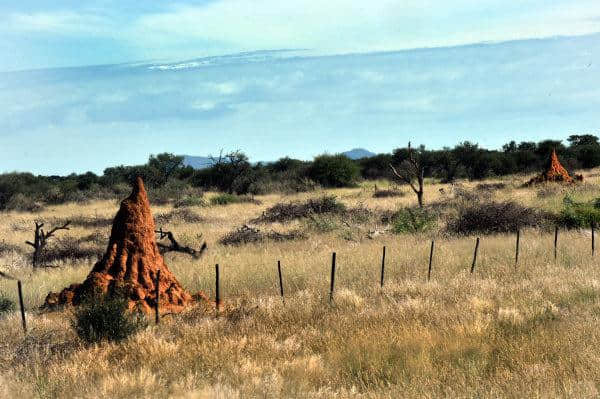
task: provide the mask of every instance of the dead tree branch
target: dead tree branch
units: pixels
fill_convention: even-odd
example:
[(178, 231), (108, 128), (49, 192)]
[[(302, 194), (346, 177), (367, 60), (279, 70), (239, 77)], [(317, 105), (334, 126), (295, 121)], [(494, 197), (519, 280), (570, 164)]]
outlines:
[[(419, 207), (423, 208), (424, 180), (424, 175), (425, 169), (420, 159), (416, 158), (410, 142), (408, 144), (408, 158), (401, 163), (401, 168), (395, 168), (390, 162), (389, 166), (396, 177), (403, 182), (409, 185), (413, 191), (417, 196)], [(416, 185), (414, 184), (416, 179)]]
[(196, 258), (199, 258), (206, 251), (208, 243), (204, 242), (198, 251), (190, 247), (186, 246), (181, 246), (176, 240), (172, 232), (168, 231), (164, 231), (161, 226), (161, 228), (155, 232), (160, 235), (160, 239), (166, 238), (170, 241), (170, 245), (166, 245), (161, 243), (157, 243), (158, 246), (161, 253), (162, 254), (169, 252), (179, 252), (186, 253)]
[(3, 278), (11, 280), (16, 280), (18, 279), (4, 272), (0, 271), (0, 278)]
[(43, 230), (44, 223), (35, 221), (35, 225), (34, 242), (26, 241), (25, 243), (33, 247), (34, 249), (32, 260), (32, 266), (35, 268), (40, 266), (40, 262), (41, 256), (43, 251), (46, 246), (48, 239), (52, 237), (57, 231), (62, 230), (69, 230), (69, 224), (72, 222), (68, 221), (63, 225), (56, 227), (47, 232)]

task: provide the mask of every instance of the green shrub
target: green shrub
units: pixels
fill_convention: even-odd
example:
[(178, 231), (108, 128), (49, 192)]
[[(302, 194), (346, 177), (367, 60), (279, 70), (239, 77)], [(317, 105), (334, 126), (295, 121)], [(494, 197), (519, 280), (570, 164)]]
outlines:
[(600, 197), (589, 203), (579, 203), (574, 201), (568, 194), (563, 201), (563, 208), (560, 213), (558, 221), (562, 226), (569, 228), (589, 228), (592, 222), (600, 225)]
[(335, 219), (328, 215), (324, 214), (317, 214), (313, 215), (310, 215), (307, 219), (306, 223), (308, 228), (315, 231), (320, 232), (330, 232), (335, 230), (339, 228), (339, 226)]
[(357, 163), (343, 155), (321, 155), (315, 158), (307, 173), (311, 179), (326, 187), (350, 187), (355, 186), (360, 176), (360, 169)]
[(404, 208), (397, 212), (392, 218), (393, 230), (396, 234), (425, 232), (435, 227), (438, 218), (432, 213), (424, 209), (418, 208)]
[(260, 201), (256, 200), (251, 197), (247, 196), (240, 196), (231, 194), (223, 193), (211, 198), (209, 203), (212, 205), (225, 205), (237, 203), (247, 203), (260, 204)]
[(98, 295), (89, 298), (77, 308), (73, 322), (73, 327), (80, 338), (88, 343), (97, 343), (104, 340), (113, 341), (120, 341), (139, 331), (147, 326), (147, 322), (144, 315), (140, 313), (132, 313), (128, 311), (127, 304), (127, 300), (119, 296)]
[(210, 204), (213, 205), (226, 205), (239, 202), (237, 196), (232, 194), (223, 193), (211, 198), (210, 200)]
[(7, 297), (2, 293), (0, 293), (0, 318), (4, 315), (15, 311), (16, 307), (14, 302), (9, 298)]

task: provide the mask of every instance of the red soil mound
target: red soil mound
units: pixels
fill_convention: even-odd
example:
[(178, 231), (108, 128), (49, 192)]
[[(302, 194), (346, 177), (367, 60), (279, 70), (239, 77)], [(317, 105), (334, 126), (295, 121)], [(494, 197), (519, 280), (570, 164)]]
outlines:
[(50, 308), (60, 305), (77, 305), (85, 298), (98, 292), (112, 294), (117, 290), (128, 298), (130, 309), (137, 308), (149, 313), (155, 306), (156, 293), (155, 281), (158, 270), (160, 270), (159, 291), (161, 313), (180, 312), (186, 306), (194, 302), (194, 298), (186, 292), (164, 262), (156, 243), (155, 225), (146, 192), (142, 180), (138, 178), (130, 196), (122, 201), (120, 208), (114, 220), (107, 250), (103, 258), (95, 264), (85, 281), (81, 284), (74, 284), (59, 293), (49, 293), (45, 301), (45, 306)]
[(547, 182), (558, 182), (573, 183), (574, 179), (570, 176), (566, 169), (562, 166), (559, 160), (555, 150), (553, 150), (549, 160), (548, 165), (546, 169), (541, 175), (534, 178), (530, 180), (528, 184), (535, 184)]

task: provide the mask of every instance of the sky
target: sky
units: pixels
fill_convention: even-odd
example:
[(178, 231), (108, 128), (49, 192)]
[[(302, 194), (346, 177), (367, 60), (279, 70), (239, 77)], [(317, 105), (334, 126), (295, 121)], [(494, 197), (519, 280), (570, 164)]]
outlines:
[(0, 172), (16, 170), (47, 174), (93, 171), (98, 172), (111, 165), (144, 163), (150, 153), (169, 152), (193, 155), (216, 154), (222, 148), (243, 150), (254, 160), (273, 160), (286, 155), (306, 159), (323, 152), (337, 152), (360, 146), (376, 152), (388, 152), (410, 140), (435, 148), (468, 140), (496, 149), (509, 140), (564, 139), (571, 133), (599, 133), (600, 73), (600, 1), (523, 0), (518, 2), (490, 0), (320, 1), (284, 2), (273, 0), (213, 0), (170, 2), (108, 0), (72, 1), (23, 0), (0, 5)]

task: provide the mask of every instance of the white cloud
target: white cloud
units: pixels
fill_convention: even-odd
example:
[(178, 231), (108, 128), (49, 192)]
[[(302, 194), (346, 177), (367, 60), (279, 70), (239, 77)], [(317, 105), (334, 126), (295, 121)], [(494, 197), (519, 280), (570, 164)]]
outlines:
[(218, 93), (224, 95), (229, 95), (237, 93), (241, 91), (241, 88), (237, 83), (229, 81), (230, 82), (224, 82), (211, 84), (211, 87)]
[(202, 111), (209, 111), (215, 109), (216, 105), (217, 105), (215, 102), (198, 100), (199, 101), (195, 101), (191, 104), (191, 108), (194, 109)]
[(8, 15), (4, 24), (2, 30), (17, 32), (69, 33), (81, 34), (87, 32), (103, 33), (108, 34), (111, 25), (107, 19), (101, 16), (89, 13), (81, 13), (70, 11), (55, 11), (53, 12), (13, 13)]
[(159, 46), (193, 46), (194, 40), (222, 43), (224, 47), (235, 49), (279, 48), (288, 47), (317, 49), (325, 52), (370, 51), (452, 45), (486, 41), (495, 41), (559, 35), (585, 34), (600, 31), (600, 23), (593, 18), (600, 15), (600, 4), (595, 0), (581, 0), (577, 4), (561, 2), (557, 0), (526, 0), (516, 5), (497, 0), (460, 0), (449, 2), (445, 0), (409, 0), (400, 2), (396, 0), (362, 1), (332, 0), (325, 2), (318, 0), (305, 0), (301, 2), (283, 2), (279, 0), (220, 0), (201, 6), (176, 6), (167, 12), (144, 15), (133, 22), (128, 35), (133, 40)]

